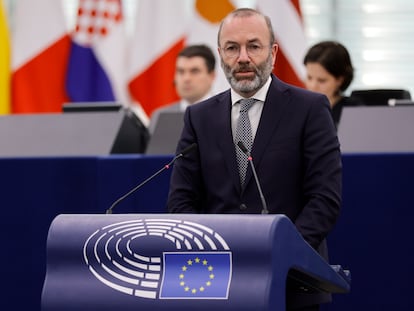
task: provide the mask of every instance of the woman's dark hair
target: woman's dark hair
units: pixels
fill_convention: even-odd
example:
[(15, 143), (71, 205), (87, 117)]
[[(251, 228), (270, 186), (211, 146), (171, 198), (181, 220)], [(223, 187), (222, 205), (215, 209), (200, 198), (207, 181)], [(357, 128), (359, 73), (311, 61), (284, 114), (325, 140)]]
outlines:
[(354, 76), (354, 68), (353, 68), (350, 56), (346, 48), (341, 44), (337, 42), (333, 41), (324, 41), (314, 45), (309, 49), (304, 58), (304, 64), (311, 63), (318, 63), (324, 67), (330, 74), (337, 78), (343, 77), (343, 81), (340, 87), (340, 89), (342, 92), (346, 90), (352, 81)]

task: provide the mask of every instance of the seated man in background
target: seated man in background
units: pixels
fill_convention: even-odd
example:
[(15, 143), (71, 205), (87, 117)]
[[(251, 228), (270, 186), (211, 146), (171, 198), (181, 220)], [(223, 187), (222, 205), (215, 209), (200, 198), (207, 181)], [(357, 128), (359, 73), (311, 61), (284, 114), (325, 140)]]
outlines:
[(184, 111), (190, 105), (201, 101), (211, 96), (210, 92), (215, 78), (215, 57), (211, 48), (205, 45), (188, 45), (178, 55), (176, 61), (176, 65), (174, 81), (177, 93), (181, 97), (180, 101), (168, 105), (155, 110), (151, 117), (149, 128), (150, 134), (153, 134), (155, 125), (161, 111)]

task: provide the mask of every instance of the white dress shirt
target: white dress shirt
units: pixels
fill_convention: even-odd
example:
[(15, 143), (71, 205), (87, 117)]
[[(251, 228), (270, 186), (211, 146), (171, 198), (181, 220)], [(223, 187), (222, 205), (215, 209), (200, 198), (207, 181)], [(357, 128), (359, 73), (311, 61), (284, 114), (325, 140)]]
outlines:
[[(250, 120), (253, 140), (253, 142), (255, 137), (262, 112), (265, 99), (271, 83), (271, 77), (269, 77), (265, 84), (251, 97), (257, 100), (248, 111), (248, 115)], [(245, 98), (238, 94), (231, 88), (231, 93), (232, 109), (231, 114), (232, 132), (234, 138), (236, 131), (237, 123), (240, 113), (240, 105), (239, 101)]]

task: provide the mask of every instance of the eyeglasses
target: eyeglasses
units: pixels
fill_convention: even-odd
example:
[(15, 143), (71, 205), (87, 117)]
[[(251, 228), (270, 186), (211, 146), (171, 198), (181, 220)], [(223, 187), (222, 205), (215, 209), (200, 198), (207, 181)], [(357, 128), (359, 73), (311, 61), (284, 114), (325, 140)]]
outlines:
[[(241, 51), (241, 46), (237, 44), (228, 44), (222, 48), (222, 50), (225, 56), (230, 58), (234, 58), (239, 56)], [(249, 57), (253, 57), (258, 56), (262, 54), (264, 49), (268, 47), (269, 46), (264, 46), (257, 43), (251, 43), (246, 45), (246, 51)]]

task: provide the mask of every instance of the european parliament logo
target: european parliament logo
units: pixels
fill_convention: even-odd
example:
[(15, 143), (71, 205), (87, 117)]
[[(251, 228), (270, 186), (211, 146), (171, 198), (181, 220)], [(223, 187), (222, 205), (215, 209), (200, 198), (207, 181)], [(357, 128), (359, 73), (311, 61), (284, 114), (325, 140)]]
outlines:
[(88, 269), (97, 280), (114, 290), (133, 296), (149, 299), (228, 299), (232, 276), (232, 254), (226, 241), (219, 233), (204, 225), (189, 221), (174, 219), (137, 219), (110, 224), (97, 230), (88, 237), (83, 248), (83, 256)]

